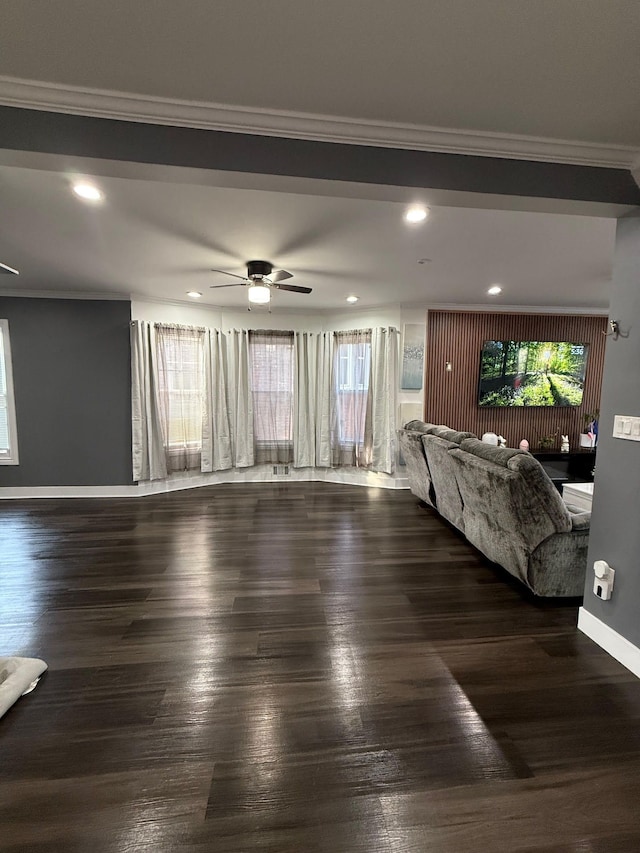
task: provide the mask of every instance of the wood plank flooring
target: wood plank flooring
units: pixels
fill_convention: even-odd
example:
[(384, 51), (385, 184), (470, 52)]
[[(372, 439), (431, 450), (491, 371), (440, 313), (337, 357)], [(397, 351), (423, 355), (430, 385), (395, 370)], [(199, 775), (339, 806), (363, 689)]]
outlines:
[(20, 700), (0, 722), (0, 851), (87, 853), (190, 851), (286, 853), (637, 853), (640, 849), (640, 682), (577, 631), (577, 603), (536, 601), (407, 492), (299, 483), (228, 485), (139, 499), (8, 502), (0, 503), (0, 652), (44, 657), (51, 667), (34, 693)]

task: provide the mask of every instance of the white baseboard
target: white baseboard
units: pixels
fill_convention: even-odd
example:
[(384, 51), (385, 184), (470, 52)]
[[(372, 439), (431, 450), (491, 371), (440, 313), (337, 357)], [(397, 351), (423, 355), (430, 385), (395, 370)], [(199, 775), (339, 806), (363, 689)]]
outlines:
[(615, 659), (638, 677), (640, 677), (640, 649), (588, 611), (583, 606), (579, 609), (578, 628)]
[(6, 487), (0, 488), (0, 500), (23, 499), (79, 498), (94, 497), (130, 497), (140, 494), (137, 485), (90, 486), (44, 486), (22, 487)]
[(290, 469), (289, 475), (273, 475), (273, 465), (263, 465), (250, 468), (202, 474), (204, 473), (183, 474), (162, 480), (126, 485), (102, 486), (56, 486), (0, 488), (0, 500), (17, 499), (74, 498), (103, 498), (138, 497), (228, 483), (281, 482), (326, 482), (375, 488), (396, 489), (409, 489), (407, 476), (395, 476), (376, 473), (360, 469)]

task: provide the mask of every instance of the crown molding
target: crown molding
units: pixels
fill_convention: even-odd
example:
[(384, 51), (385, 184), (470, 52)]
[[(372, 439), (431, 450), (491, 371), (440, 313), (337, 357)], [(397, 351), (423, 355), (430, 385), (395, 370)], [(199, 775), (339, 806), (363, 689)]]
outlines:
[[(441, 311), (465, 313), (499, 313), (545, 315), (571, 315), (607, 317), (609, 309), (578, 306), (551, 306), (517, 305), (466, 304), (454, 303), (420, 303), (419, 307), (426, 311)], [(414, 310), (418, 307), (418, 303), (403, 303), (401, 308)]]
[[(330, 308), (312, 308), (306, 310), (293, 308), (281, 309), (277, 312), (283, 315), (340, 315), (376, 313), (387, 310), (412, 311), (446, 311), (470, 313), (554, 314), (569, 315), (608, 316), (608, 309), (580, 306), (493, 305), (487, 304), (435, 303), (416, 301), (403, 303), (388, 303), (371, 306), (350, 306)], [(244, 312), (246, 306), (225, 306), (204, 302), (152, 296), (136, 292), (125, 293), (119, 292), (92, 292), (13, 289), (0, 288), (0, 297), (38, 298), (72, 300), (127, 301), (140, 304), (148, 303), (193, 308), (203, 311), (218, 311), (228, 313)]]
[(550, 162), (610, 168), (635, 169), (636, 182), (640, 177), (640, 150), (630, 146), (603, 144), (528, 136), (348, 118), (343, 117), (172, 99), (29, 80), (0, 75), (0, 105), (136, 122), (318, 141), (501, 158)]
[(97, 301), (130, 301), (130, 295), (124, 292), (106, 291), (75, 291), (35, 290), (0, 287), (0, 297), (10, 297), (44, 299), (72, 300)]

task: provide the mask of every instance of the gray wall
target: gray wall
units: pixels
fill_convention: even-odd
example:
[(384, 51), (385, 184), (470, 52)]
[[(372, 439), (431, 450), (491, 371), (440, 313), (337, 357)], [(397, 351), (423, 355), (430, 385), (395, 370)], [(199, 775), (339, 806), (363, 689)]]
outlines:
[(114, 485), (132, 483), (131, 458), (130, 348), (129, 342), (130, 303), (125, 301), (70, 300), (0, 297), (0, 318), (8, 319), (12, 353), (20, 465), (0, 467), (0, 487), (64, 485)]
[(0, 106), (0, 148), (117, 160), (265, 174), (282, 175), (400, 186), (592, 201), (640, 205), (640, 190), (628, 169), (613, 169), (570, 164), (476, 156), (284, 138), (124, 121)]
[[(584, 608), (637, 646), (640, 646), (640, 443), (612, 438), (614, 414), (640, 415), (640, 213), (618, 221), (610, 311), (610, 319), (618, 320), (626, 336), (615, 340), (608, 338), (604, 369), (593, 509)], [(614, 590), (611, 601), (603, 602), (593, 595), (593, 561), (604, 558), (616, 571)]]

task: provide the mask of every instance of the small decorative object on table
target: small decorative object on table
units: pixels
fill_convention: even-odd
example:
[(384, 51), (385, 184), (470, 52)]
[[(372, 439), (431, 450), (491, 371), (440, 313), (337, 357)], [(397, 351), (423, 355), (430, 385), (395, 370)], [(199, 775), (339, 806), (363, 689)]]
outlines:
[(557, 439), (558, 433), (558, 429), (554, 433), (542, 436), (539, 436), (538, 442), (538, 446), (540, 450), (547, 450), (552, 449)]
[(529, 443), (527, 439), (522, 439), (520, 443), (519, 444), (519, 449), (525, 451), (529, 451)]
[(561, 438), (561, 449), (560, 447), (561, 452), (565, 453), (569, 453), (570, 448), (569, 446), (569, 442), (568, 435), (562, 435)]
[(495, 446), (498, 446), (499, 441), (496, 433), (491, 432), (487, 432), (482, 435), (482, 442)]
[(585, 448), (594, 449), (597, 443), (598, 429), (598, 423), (599, 411), (597, 410), (592, 413), (585, 413), (583, 416), (584, 432), (580, 434), (580, 446)]

